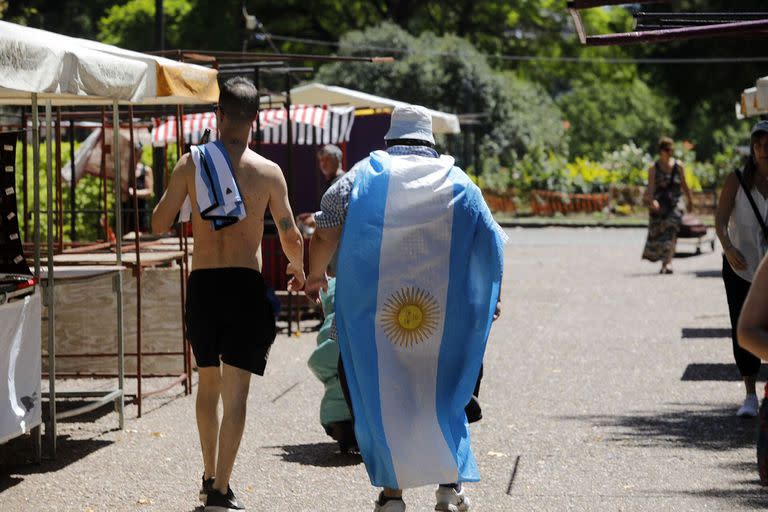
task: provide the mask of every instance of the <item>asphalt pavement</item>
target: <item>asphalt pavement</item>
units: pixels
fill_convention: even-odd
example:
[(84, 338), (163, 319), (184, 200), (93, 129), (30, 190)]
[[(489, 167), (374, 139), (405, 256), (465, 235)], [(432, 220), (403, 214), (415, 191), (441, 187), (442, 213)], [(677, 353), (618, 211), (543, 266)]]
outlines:
[[(483, 481), (466, 486), (475, 511), (653, 511), (755, 510), (768, 506), (768, 495), (759, 485), (755, 461), (756, 421), (734, 417), (744, 393), (732, 356), (727, 307), (720, 271), (720, 252), (693, 255), (690, 247), (681, 244), (673, 275), (658, 275), (658, 265), (639, 260), (646, 231), (639, 229), (512, 229), (507, 230), (511, 240), (506, 250), (502, 316), (493, 326), (487, 352), (481, 398), (485, 419), (472, 427), (472, 441)], [(116, 430), (116, 414), (108, 408), (82, 420), (60, 423), (59, 456), (38, 466), (29, 463), (29, 440), (19, 439), (0, 447), (0, 511), (194, 511), (202, 467), (194, 418), (194, 397), (179, 395), (178, 390), (148, 400), (144, 417), (137, 419), (135, 406), (129, 406), (126, 430)], [(231, 482), (234, 490), (252, 511), (372, 511), (375, 497), (359, 456), (341, 454), (319, 425), (318, 410), (322, 387), (305, 365), (315, 343), (315, 333), (307, 331), (298, 336), (279, 335), (265, 377), (252, 379), (246, 430)], [(406, 490), (405, 497), (409, 512), (434, 509), (434, 487)]]

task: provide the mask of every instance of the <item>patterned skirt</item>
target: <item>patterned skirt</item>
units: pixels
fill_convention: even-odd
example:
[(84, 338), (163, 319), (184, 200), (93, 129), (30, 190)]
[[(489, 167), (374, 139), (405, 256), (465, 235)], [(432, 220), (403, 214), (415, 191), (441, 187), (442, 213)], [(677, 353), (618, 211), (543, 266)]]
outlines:
[(674, 255), (677, 234), (679, 231), (682, 220), (682, 211), (678, 209), (673, 209), (668, 215), (661, 215), (651, 214), (649, 218), (648, 234), (642, 258), (653, 262), (671, 260)]

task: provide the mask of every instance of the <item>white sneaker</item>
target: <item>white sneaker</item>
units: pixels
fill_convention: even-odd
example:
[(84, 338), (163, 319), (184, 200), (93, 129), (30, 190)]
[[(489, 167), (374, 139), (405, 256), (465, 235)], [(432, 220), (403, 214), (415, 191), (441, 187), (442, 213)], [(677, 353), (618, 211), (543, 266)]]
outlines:
[(756, 417), (758, 414), (759, 403), (756, 394), (748, 394), (745, 399), (741, 407), (737, 411), (736, 415), (740, 417)]
[(383, 495), (380, 495), (379, 500), (376, 501), (375, 504), (374, 512), (405, 512), (406, 506), (402, 499), (389, 499), (382, 505), (380, 501)]
[(436, 492), (436, 500), (435, 511), (448, 512), (467, 512), (470, 508), (470, 501), (466, 496), (464, 488), (458, 491), (452, 487), (439, 486)]

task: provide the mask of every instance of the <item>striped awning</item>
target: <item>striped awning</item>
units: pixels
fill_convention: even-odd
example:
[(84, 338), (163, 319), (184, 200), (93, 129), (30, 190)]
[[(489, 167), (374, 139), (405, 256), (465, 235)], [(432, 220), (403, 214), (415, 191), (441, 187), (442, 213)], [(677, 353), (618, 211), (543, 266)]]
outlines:
[[(346, 106), (334, 106), (292, 105), (291, 111), (293, 143), (304, 145), (347, 142), (354, 122), (354, 107)], [(285, 144), (288, 140), (288, 125), (286, 121), (287, 113), (285, 108), (272, 108), (259, 111), (259, 122), (262, 133), (262, 142), (266, 144)], [(187, 144), (199, 142), (206, 128), (211, 130), (211, 141), (216, 139), (216, 115), (211, 112), (183, 115), (183, 137)], [(175, 115), (162, 119), (154, 119), (154, 128), (152, 134), (152, 146), (163, 146), (169, 143), (175, 143), (177, 139), (177, 125)], [(257, 128), (256, 122), (253, 123), (253, 131)]]

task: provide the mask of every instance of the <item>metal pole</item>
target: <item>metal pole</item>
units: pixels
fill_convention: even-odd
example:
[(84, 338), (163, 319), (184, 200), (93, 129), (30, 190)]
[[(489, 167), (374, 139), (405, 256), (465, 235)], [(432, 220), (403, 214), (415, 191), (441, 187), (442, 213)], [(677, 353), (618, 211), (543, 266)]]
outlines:
[(291, 109), (291, 97), (290, 88), (291, 84), (290, 73), (286, 73), (286, 95), (287, 127), (287, 179), (289, 202), (290, 204), (294, 204), (294, 200), (293, 195), (295, 190), (294, 183), (293, 154), (292, 156), (293, 146), (293, 135)]
[(33, 167), (33, 200), (34, 228), (33, 237), (34, 243), (35, 277), (39, 283), (40, 273), (40, 185), (39, 174), (40, 169), (39, 146), (39, 123), (38, 98), (36, 93), (32, 93), (31, 97), (32, 109), (32, 123)]
[[(128, 108), (129, 116), (130, 144), (131, 148), (130, 163), (130, 174), (129, 181), (134, 191), (132, 199), (134, 231), (135, 235), (135, 252), (136, 256), (135, 271), (136, 284), (137, 288), (136, 293), (136, 336), (137, 372), (139, 387), (141, 382), (141, 365), (142, 347), (141, 324), (141, 277), (142, 271), (140, 249), (140, 230), (138, 204), (136, 172), (137, 164), (135, 160), (135, 155), (136, 151), (134, 143), (133, 120), (133, 108), (130, 104)], [(139, 407), (138, 416), (141, 417), (141, 401), (139, 401)]]
[(55, 170), (56, 176), (56, 208), (57, 216), (56, 223), (57, 229), (56, 231), (59, 244), (59, 252), (63, 252), (63, 239), (64, 235), (63, 222), (63, 207), (62, 186), (61, 165), (62, 161), (61, 150), (61, 107), (57, 107), (56, 124), (56, 166)]
[(70, 131), (69, 135), (70, 149), (71, 175), (70, 186), (70, 238), (73, 242), (77, 240), (76, 225), (76, 179), (75, 152), (74, 119), (70, 118), (69, 124)]
[(106, 116), (104, 106), (101, 110), (102, 128), (100, 139), (101, 145), (100, 177), (101, 179), (103, 204), (102, 205), (103, 225), (105, 241), (109, 243), (108, 208), (106, 174)]
[[(113, 101), (113, 136), (115, 211), (116, 260), (117, 267), (122, 265), (122, 240), (121, 183), (119, 137), (119, 130), (120, 122), (118, 101)], [(123, 328), (123, 293), (122, 270), (118, 270), (115, 285), (117, 304), (117, 318), (118, 384), (121, 393), (118, 404), (119, 424), (120, 429), (124, 429), (124, 351)]]
[(255, 140), (256, 144), (256, 151), (260, 153), (261, 147), (262, 135), (261, 135), (260, 112), (260, 67), (254, 67), (254, 78), (255, 84), (259, 98), (257, 107), (256, 124), (256, 136)]
[[(188, 263), (187, 258), (188, 253), (185, 247), (186, 231), (186, 222), (179, 222), (177, 226), (177, 233), (179, 237), (180, 249), (183, 253), (182, 261), (180, 266), (181, 280), (181, 290), (182, 324), (182, 351), (185, 352), (183, 364), (187, 377), (184, 382), (185, 394), (191, 393), (191, 366), (188, 365), (188, 358), (187, 354), (189, 350), (188, 342), (186, 336), (186, 326), (184, 320), (184, 316), (186, 309), (185, 299), (186, 297), (186, 288), (188, 273), (186, 268)], [(180, 104), (177, 107), (177, 114), (176, 118), (177, 126), (177, 162), (179, 162), (182, 154), (183, 134), (183, 110)], [(218, 122), (217, 125), (217, 139), (220, 138), (218, 131)]]
[(51, 430), (50, 434), (51, 450), (52, 457), (56, 458), (56, 448), (57, 426), (55, 392), (55, 308), (54, 291), (53, 208), (53, 158), (51, 137), (53, 133), (51, 100), (47, 100), (45, 107), (46, 137), (46, 181), (47, 199), (46, 203), (47, 223), (47, 254), (48, 262), (47, 287), (46, 291), (47, 303), (48, 348), (49, 376), (49, 409)]
[(155, 0), (155, 10), (156, 32), (157, 46), (160, 51), (162, 51), (165, 49), (164, 44), (164, 15), (163, 0)]

